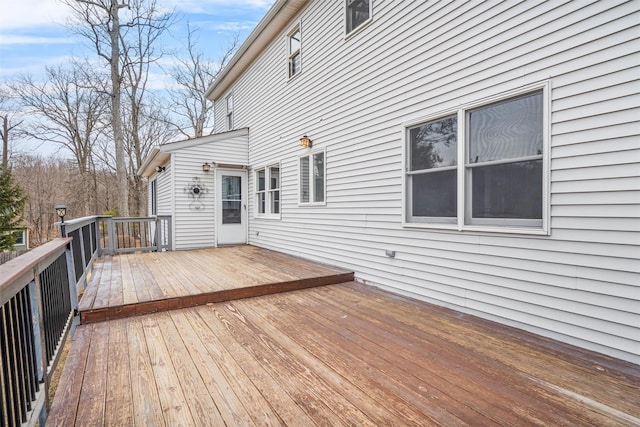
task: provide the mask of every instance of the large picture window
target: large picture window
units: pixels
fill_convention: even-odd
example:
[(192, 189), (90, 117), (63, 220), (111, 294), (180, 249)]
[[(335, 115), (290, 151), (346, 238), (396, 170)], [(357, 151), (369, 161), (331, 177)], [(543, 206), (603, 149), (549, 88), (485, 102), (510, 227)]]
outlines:
[(325, 152), (317, 152), (300, 157), (300, 165), (299, 169), (300, 175), (300, 204), (309, 204), (314, 203), (321, 204), (325, 202)]
[(346, 0), (346, 33), (348, 34), (362, 25), (371, 18), (371, 0)]
[(408, 127), (406, 139), (406, 220), (413, 223), (452, 224), (471, 228), (476, 226), (542, 229), (545, 208), (543, 159), (545, 135), (544, 104), (544, 93), (541, 89), (477, 107), (459, 110), (444, 116)]
[(255, 173), (256, 193), (256, 210), (257, 216), (275, 216), (279, 217), (280, 213), (280, 165), (274, 165), (269, 167), (257, 169)]

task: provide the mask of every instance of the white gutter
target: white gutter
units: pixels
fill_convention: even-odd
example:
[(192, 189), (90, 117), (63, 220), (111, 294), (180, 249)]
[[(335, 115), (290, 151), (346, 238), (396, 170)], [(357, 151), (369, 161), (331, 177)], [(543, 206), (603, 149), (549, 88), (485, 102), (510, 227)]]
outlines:
[(309, 0), (277, 0), (251, 33), (232, 58), (228, 64), (219, 74), (205, 94), (208, 100), (214, 101), (220, 98), (262, 52), (275, 37), (277, 37), (295, 15)]

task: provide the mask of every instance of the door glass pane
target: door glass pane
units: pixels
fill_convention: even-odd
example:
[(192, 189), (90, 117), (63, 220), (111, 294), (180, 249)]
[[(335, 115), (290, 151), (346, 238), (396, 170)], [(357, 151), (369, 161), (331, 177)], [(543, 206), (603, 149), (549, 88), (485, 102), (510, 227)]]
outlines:
[(230, 176), (222, 175), (222, 224), (240, 224), (242, 221), (241, 215), (242, 211), (241, 177), (237, 176)]
[(314, 162), (314, 202), (324, 202), (324, 153), (318, 153), (313, 156)]
[(542, 159), (533, 161), (512, 163), (472, 168), (473, 189), (472, 198), (472, 217), (477, 218), (499, 218), (542, 219)]
[(419, 174), (410, 176), (410, 183), (412, 194), (412, 216), (417, 217), (457, 217), (457, 171), (454, 169), (436, 172)]
[(430, 169), (441, 167), (454, 166), (457, 164), (457, 116), (451, 116), (449, 117), (426, 123), (409, 130), (411, 171)]
[(305, 203), (309, 202), (309, 156), (304, 157), (300, 158), (300, 202)]
[(487, 161), (538, 155), (542, 155), (543, 137), (543, 101), (542, 92), (532, 94), (501, 102), (477, 109), (468, 113), (469, 129), (469, 162), (473, 164)]

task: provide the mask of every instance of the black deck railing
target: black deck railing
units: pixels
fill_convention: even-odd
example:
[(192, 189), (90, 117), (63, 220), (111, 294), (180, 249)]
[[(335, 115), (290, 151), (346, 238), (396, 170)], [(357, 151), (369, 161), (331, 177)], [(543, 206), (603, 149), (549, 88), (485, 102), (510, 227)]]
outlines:
[(116, 218), (101, 216), (91, 216), (60, 223), (63, 238), (54, 240), (0, 266), (0, 426), (35, 425), (38, 420), (44, 426), (49, 403), (48, 392), (50, 378), (58, 362), (62, 347), (69, 332), (73, 333), (78, 305), (77, 290), (85, 286), (95, 258), (101, 255), (104, 250), (111, 255), (122, 252), (171, 250), (171, 216), (136, 218)]
[(0, 390), (0, 424), (7, 426), (34, 425), (38, 419), (44, 425), (48, 403), (47, 395), (50, 378), (58, 362), (62, 345), (73, 325), (74, 311), (77, 306), (76, 280), (73, 265), (71, 239), (56, 239), (0, 266)]

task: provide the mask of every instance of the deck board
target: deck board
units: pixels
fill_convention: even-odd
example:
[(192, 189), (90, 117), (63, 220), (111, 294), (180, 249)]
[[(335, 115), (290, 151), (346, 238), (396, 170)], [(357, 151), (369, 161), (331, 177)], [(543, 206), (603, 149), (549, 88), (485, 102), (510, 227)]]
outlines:
[[(640, 422), (640, 367), (498, 324), (352, 282), (164, 312), (79, 326), (59, 387), (66, 392), (55, 396), (48, 425), (90, 425), (113, 424), (133, 418), (131, 425), (355, 425), (636, 425)], [(110, 417), (129, 405), (123, 420)], [(117, 387), (125, 391), (100, 391), (100, 387), (110, 389)]]
[(234, 247), (185, 251), (122, 254), (114, 257), (108, 256), (99, 259), (94, 266), (94, 273), (79, 307), (81, 322), (88, 323), (204, 304), (330, 284), (353, 280), (353, 272), (264, 249), (245, 245)]

